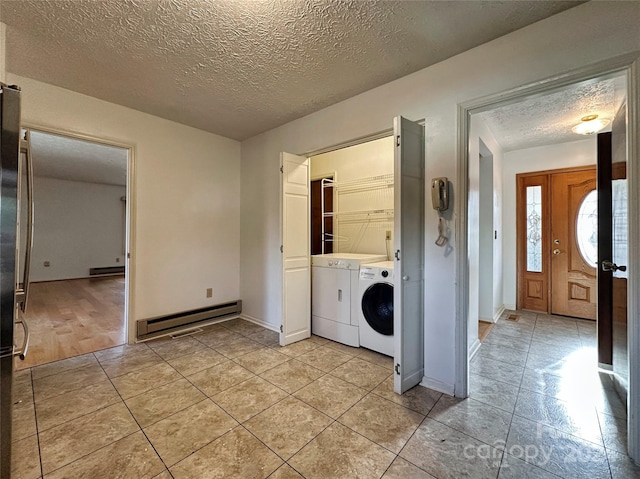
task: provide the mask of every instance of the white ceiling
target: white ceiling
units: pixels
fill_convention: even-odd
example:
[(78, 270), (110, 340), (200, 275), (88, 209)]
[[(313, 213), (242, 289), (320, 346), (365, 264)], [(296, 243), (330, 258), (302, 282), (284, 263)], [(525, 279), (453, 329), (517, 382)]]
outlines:
[(31, 134), (31, 150), (33, 161), (34, 176), (45, 177), (84, 182), (125, 186), (126, 182), (128, 151), (125, 149), (83, 140), (32, 130)]
[(423, 68), (583, 2), (577, 1), (469, 1), (195, 0), (1, 0), (0, 17), (7, 26), (7, 71), (29, 77), (228, 137), (242, 140)]

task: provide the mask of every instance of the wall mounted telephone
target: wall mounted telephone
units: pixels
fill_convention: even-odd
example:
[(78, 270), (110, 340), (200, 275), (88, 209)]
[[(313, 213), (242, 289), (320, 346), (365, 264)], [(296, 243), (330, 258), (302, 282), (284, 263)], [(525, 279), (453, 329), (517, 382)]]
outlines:
[(449, 207), (449, 185), (448, 178), (444, 177), (439, 177), (437, 178), (433, 178), (431, 182), (432, 204), (434, 209), (440, 211), (446, 211)]

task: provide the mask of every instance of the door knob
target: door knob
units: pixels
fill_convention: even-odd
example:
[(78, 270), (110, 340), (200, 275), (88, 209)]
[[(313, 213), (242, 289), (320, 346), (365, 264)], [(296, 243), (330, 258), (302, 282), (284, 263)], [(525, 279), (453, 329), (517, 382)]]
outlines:
[(409, 276), (405, 275), (403, 275), (402, 278), (403, 281), (407, 281), (409, 280)]
[(623, 265), (619, 266), (614, 263), (611, 261), (606, 260), (601, 263), (603, 272), (604, 271), (611, 271), (615, 272), (618, 271), (625, 272), (627, 269), (627, 267)]

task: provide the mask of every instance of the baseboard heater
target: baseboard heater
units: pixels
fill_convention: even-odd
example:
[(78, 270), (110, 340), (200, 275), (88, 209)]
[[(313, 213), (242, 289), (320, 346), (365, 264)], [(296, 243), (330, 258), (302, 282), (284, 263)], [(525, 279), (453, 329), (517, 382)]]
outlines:
[(121, 274), (125, 273), (125, 266), (116, 266), (114, 267), (104, 267), (90, 268), (90, 276), (104, 275)]
[(242, 301), (239, 300), (231, 302), (225, 303), (205, 308), (137, 321), (137, 339), (149, 339), (157, 336), (164, 335), (191, 327), (201, 326), (218, 321), (227, 317), (236, 316), (240, 314), (242, 310)]

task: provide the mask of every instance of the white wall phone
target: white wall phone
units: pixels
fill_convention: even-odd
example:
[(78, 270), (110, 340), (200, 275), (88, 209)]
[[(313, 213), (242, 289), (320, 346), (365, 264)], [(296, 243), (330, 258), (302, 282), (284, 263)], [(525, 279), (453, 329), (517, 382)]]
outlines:
[(437, 178), (433, 178), (431, 184), (432, 202), (433, 208), (439, 211), (446, 211), (449, 207), (449, 185), (448, 178), (444, 177), (439, 177)]

